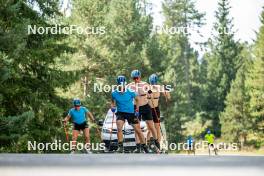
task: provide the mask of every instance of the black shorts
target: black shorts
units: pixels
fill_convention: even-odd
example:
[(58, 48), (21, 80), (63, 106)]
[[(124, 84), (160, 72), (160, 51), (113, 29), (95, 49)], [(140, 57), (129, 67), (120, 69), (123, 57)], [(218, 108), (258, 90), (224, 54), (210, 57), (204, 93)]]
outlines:
[(79, 130), (84, 130), (85, 128), (89, 128), (89, 127), (86, 121), (81, 124), (74, 123), (74, 128), (72, 129), (76, 130), (81, 131)]
[(139, 111), (140, 117), (139, 115), (140, 120), (142, 119), (144, 121), (149, 120), (153, 120), (151, 109), (151, 108), (147, 103), (146, 105), (142, 106), (139, 107)]
[(119, 112), (116, 112), (117, 120), (116, 118), (117, 122), (119, 120), (125, 121), (125, 119), (127, 120), (129, 124), (137, 124), (139, 123), (139, 119), (136, 117), (134, 113)]
[(154, 123), (160, 123), (160, 112), (159, 107), (154, 107), (156, 108), (151, 108), (152, 114), (153, 119)]

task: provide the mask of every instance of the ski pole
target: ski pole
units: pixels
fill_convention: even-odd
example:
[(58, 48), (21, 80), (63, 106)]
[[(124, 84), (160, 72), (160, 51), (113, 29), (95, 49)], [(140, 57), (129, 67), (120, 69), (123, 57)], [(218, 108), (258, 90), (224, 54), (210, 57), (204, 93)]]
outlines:
[(67, 141), (69, 141), (69, 137), (67, 128), (64, 120), (62, 121), (63, 123), (64, 131), (66, 138)]
[(168, 104), (168, 100), (166, 91), (164, 92), (165, 96), (166, 108), (166, 115), (168, 119), (168, 110), (167, 112)]
[(97, 121), (94, 121), (95, 125), (96, 132), (98, 136), (99, 137), (101, 142), (103, 141), (102, 138), (102, 136), (101, 136), (99, 128), (96, 122)]
[(112, 138), (112, 134), (114, 121), (114, 113), (113, 111), (112, 122), (110, 133), (110, 138), (109, 149), (111, 149)]
[(98, 127), (96, 127), (97, 135), (99, 136), (101, 143), (102, 141), (102, 137), (100, 133), (100, 129), (99, 131)]
[[(125, 119), (124, 127), (123, 140), (123, 146), (124, 144), (126, 140), (125, 141), (126, 131), (126, 121)], [(125, 151), (124, 147), (123, 150)]]
[(169, 101), (167, 96), (167, 92), (165, 88), (164, 93), (165, 100), (166, 108), (166, 118), (164, 120), (164, 122), (166, 125), (165, 120), (167, 118), (169, 117), (168, 114), (168, 101)]
[[(164, 93), (165, 95), (165, 99), (166, 109), (165, 107), (166, 111), (165, 110), (166, 113), (166, 117), (164, 120), (165, 125), (166, 125), (166, 121), (165, 120), (167, 118), (169, 118), (168, 109), (168, 102), (167, 93), (165, 89)], [(168, 139), (170, 140), (170, 133), (169, 131)]]

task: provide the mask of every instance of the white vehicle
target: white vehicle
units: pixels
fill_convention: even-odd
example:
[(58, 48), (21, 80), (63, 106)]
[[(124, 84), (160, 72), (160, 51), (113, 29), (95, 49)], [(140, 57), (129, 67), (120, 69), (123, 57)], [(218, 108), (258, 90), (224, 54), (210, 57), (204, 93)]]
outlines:
[[(101, 137), (103, 140), (108, 151), (112, 151), (117, 149), (118, 145), (117, 135), (117, 131), (116, 118), (115, 113), (112, 112), (111, 109), (109, 109), (106, 116), (104, 121), (100, 124), (102, 127)], [(128, 151), (135, 149), (136, 145), (135, 137), (135, 133), (133, 127), (126, 121), (124, 126), (123, 129), (123, 145), (125, 150)], [(141, 129), (146, 139), (147, 133), (147, 127), (145, 122), (141, 120), (140, 125)]]

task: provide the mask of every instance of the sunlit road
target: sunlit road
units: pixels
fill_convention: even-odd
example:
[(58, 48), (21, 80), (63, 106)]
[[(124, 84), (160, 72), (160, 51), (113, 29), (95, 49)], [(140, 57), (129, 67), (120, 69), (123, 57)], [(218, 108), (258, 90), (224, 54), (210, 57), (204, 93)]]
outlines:
[(74, 154), (76, 155), (65, 154), (0, 154), (0, 176), (16, 176), (20, 175), (31, 176), (42, 176), (46, 175), (51, 176), (73, 176), (82, 175), (117, 176), (132, 176), (160, 175), (164, 176), (171, 175), (183, 175), (194, 176), (198, 175), (215, 176), (264, 176), (264, 156), (194, 156), (174, 155), (134, 154), (93, 154), (89, 155), (85, 154)]

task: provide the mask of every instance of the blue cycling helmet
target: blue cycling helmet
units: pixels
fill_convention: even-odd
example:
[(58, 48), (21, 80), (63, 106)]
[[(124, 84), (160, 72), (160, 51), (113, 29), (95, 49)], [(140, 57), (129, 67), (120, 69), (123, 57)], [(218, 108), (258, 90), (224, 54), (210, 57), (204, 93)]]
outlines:
[(149, 83), (152, 85), (157, 84), (158, 80), (158, 76), (155, 74), (151, 74), (153, 75), (150, 75), (149, 79)]
[(210, 134), (212, 132), (209, 130), (207, 130), (207, 134)]
[(74, 98), (73, 103), (74, 106), (80, 106), (81, 104), (81, 102), (79, 98)]
[(123, 86), (126, 82), (126, 80), (125, 76), (121, 76), (123, 75), (119, 76), (118, 76), (116, 81), (117, 81), (118, 86), (119, 85), (123, 84)]
[(141, 77), (141, 74), (139, 70), (133, 70), (131, 73), (131, 77), (134, 78)]

